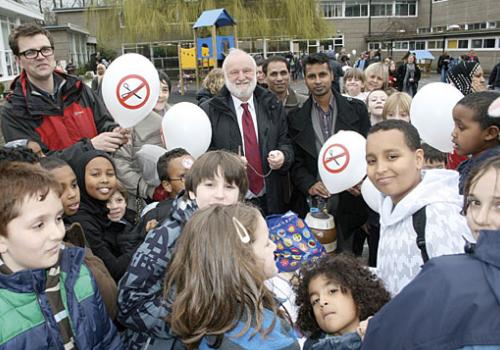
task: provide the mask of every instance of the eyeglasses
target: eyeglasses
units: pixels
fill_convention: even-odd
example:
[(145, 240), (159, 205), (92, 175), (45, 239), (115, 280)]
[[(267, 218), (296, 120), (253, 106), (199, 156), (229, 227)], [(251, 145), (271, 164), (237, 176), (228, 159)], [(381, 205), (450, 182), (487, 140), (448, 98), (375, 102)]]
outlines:
[(23, 56), (27, 59), (34, 59), (38, 58), (39, 53), (40, 54), (44, 57), (52, 56), (54, 53), (54, 48), (49, 46), (45, 46), (38, 50), (36, 49), (29, 49), (19, 53), (19, 56)]
[(186, 179), (185, 175), (181, 175), (180, 177), (176, 178), (169, 178), (169, 181), (180, 181), (185, 182)]

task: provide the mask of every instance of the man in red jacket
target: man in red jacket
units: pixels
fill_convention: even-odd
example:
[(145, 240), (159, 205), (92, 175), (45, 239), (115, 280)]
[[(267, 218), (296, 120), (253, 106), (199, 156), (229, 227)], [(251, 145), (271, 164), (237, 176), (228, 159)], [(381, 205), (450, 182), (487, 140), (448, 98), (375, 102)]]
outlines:
[(25, 139), (38, 143), (44, 153), (58, 151), (66, 158), (71, 157), (75, 152), (96, 149), (112, 153), (127, 141), (128, 131), (119, 127), (110, 116), (103, 103), (83, 82), (76, 77), (55, 71), (54, 44), (50, 32), (35, 24), (23, 24), (14, 29), (9, 38), (9, 44), (22, 70), (21, 74), (12, 83), (12, 91), (2, 112), (2, 131), (6, 141)]

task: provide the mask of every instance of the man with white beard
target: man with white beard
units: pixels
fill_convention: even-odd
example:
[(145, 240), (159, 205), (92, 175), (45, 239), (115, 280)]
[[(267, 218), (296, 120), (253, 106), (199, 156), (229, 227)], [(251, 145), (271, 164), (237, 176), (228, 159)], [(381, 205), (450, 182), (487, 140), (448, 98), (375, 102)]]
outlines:
[[(287, 190), (286, 176), (294, 160), (293, 149), (289, 139), (286, 118), (283, 106), (274, 94), (258, 86), (256, 78), (256, 64), (254, 59), (244, 51), (233, 48), (225, 59), (222, 67), (225, 78), (225, 85), (217, 96), (204, 103), (200, 106), (208, 114), (212, 127), (211, 150), (221, 149), (233, 152), (245, 157), (247, 164), (247, 172), (250, 189), (246, 196), (247, 200), (261, 208), (265, 215), (286, 212), (284, 197)], [(231, 178), (231, 174), (225, 174), (226, 178)]]

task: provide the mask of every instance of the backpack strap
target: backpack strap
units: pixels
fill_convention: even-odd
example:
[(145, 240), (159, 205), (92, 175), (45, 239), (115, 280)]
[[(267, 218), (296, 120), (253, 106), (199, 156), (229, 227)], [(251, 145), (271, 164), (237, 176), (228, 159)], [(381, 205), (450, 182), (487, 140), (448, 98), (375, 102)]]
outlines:
[(426, 245), (425, 231), (426, 227), (426, 207), (424, 206), (412, 215), (412, 221), (414, 229), (417, 234), (416, 243), (421, 252), (422, 258), (424, 263), (428, 261), (429, 257), (427, 252)]

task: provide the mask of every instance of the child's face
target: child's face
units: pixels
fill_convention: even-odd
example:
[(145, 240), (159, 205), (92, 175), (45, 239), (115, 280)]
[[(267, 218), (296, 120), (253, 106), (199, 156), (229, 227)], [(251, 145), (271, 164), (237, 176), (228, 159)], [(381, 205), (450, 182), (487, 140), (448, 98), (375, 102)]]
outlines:
[(113, 166), (109, 160), (103, 157), (96, 157), (87, 164), (85, 170), (85, 185), (88, 195), (93, 198), (103, 201), (107, 201), (111, 196), (116, 187), (116, 175)]
[(278, 274), (278, 270), (275, 261), (274, 251), (276, 250), (276, 246), (274, 242), (269, 238), (269, 233), (267, 225), (263, 217), (259, 215), (255, 234), (256, 238), (253, 244), (253, 250), (255, 255), (257, 259), (262, 265), (266, 278), (270, 278)]
[(237, 185), (233, 183), (228, 183), (220, 171), (211, 179), (205, 179), (200, 182), (197, 187), (194, 194), (190, 192), (191, 198), (195, 199), (199, 208), (202, 209), (214, 204), (219, 204), (228, 205), (238, 203), (240, 193)]
[(78, 211), (80, 203), (80, 192), (77, 181), (76, 176), (70, 166), (63, 166), (61, 167), (50, 170), (50, 172), (63, 188), (63, 192), (61, 196), (62, 203), (64, 210), (64, 214), (68, 216), (74, 215)]
[(366, 76), (366, 89), (369, 91), (377, 90), (378, 89), (382, 89), (384, 81), (383, 78), (373, 73), (370, 74)]
[(490, 169), (475, 181), (467, 198), (468, 205), (467, 212), (467, 222), (475, 238), (478, 238), (480, 230), (489, 229), (497, 230), (500, 229), (500, 177), (498, 172), (494, 169)]
[(185, 189), (185, 177), (187, 172), (191, 167), (194, 161), (193, 157), (189, 155), (185, 155), (171, 160), (168, 165), (167, 173), (170, 178), (162, 183), (165, 190), (170, 193), (170, 197), (176, 197), (178, 193)]
[(345, 84), (346, 86), (346, 92), (351, 96), (357, 96), (361, 93), (362, 85), (362, 81), (353, 77), (349, 79), (348, 79)]
[(477, 92), (484, 91), (487, 89), (485, 82), (484, 73), (481, 67), (478, 67), (475, 72), (471, 79), (472, 88), (473, 92)]
[(0, 236), (0, 253), (3, 260), (8, 267), (14, 272), (27, 269), (48, 268), (57, 263), (61, 243), (65, 235), (65, 229), (62, 217), (63, 213), (63, 208), (60, 197), (51, 189), (44, 200), (40, 201), (38, 196), (25, 199), (22, 204), (19, 210), (21, 214), (7, 224), (7, 237)]
[(308, 287), (310, 300), (315, 318), (319, 326), (325, 333), (333, 335), (340, 335), (355, 331), (360, 322), (356, 305), (350, 292), (345, 294), (341, 292), (340, 286), (326, 278), (324, 275), (319, 275), (311, 279)]
[(487, 135), (486, 130), (481, 129), (480, 123), (474, 119), (475, 111), (461, 104), (457, 104), (453, 109), (454, 128), (451, 135), (456, 153), (460, 155), (469, 155), (481, 152), (486, 148), (485, 136)]
[(425, 159), (424, 160), (424, 164), (423, 168), (424, 170), (441, 169), (445, 169), (446, 167), (446, 165), (444, 161), (436, 161)]
[(408, 112), (406, 111), (400, 110), (400, 108), (398, 107), (393, 111), (389, 111), (386, 116), (386, 119), (397, 119), (402, 120), (408, 122), (410, 122), (410, 116)]
[(373, 92), (369, 95), (368, 102), (368, 109), (369, 113), (373, 116), (380, 117), (382, 116), (384, 106), (387, 99), (387, 94), (382, 90), (378, 90)]
[(107, 202), (107, 207), (109, 210), (108, 217), (110, 221), (117, 222), (121, 220), (125, 214), (127, 205), (127, 203), (123, 195), (117, 189), (113, 194)]
[(404, 136), (402, 132), (398, 130), (387, 130), (385, 131), (379, 131), (369, 135), (367, 139), (366, 151), (367, 171), (368, 176), (377, 189), (384, 194), (390, 196), (394, 204), (396, 204), (421, 181), (421, 176), (420, 172), (423, 166), (423, 151), (420, 149), (412, 151), (405, 142)]

